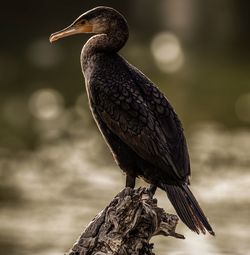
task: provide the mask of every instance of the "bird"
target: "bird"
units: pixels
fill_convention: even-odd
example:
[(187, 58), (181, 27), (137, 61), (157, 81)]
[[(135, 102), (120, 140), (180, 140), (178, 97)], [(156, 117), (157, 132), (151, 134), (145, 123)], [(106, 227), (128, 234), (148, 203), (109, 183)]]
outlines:
[(80, 59), (82, 71), (84, 76), (89, 105), (94, 119), (116, 162), (126, 175), (126, 187), (134, 188), (136, 178), (142, 178), (150, 185), (149, 190), (153, 196), (158, 187), (165, 191), (177, 214), (187, 227), (198, 234), (207, 232), (214, 236), (215, 234), (207, 218), (189, 187), (191, 171), (187, 144), (181, 122), (167, 98), (151, 80), (119, 54), (119, 50), (123, 48), (129, 37), (129, 28), (125, 17), (118, 11), (110, 7), (98, 6), (82, 14), (69, 26), (52, 34), (49, 39), (51, 43), (59, 39), (76, 34), (88, 33), (92, 34), (82, 48)]

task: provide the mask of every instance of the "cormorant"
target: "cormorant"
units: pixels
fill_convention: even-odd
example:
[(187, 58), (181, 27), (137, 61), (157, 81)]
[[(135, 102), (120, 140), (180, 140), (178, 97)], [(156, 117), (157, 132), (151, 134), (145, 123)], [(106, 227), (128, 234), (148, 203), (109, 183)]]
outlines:
[(84, 46), (81, 53), (81, 66), (85, 81), (90, 108), (94, 118), (119, 167), (126, 173), (126, 186), (134, 189), (136, 177), (141, 177), (151, 184), (150, 189), (153, 195), (157, 186), (166, 192), (179, 217), (193, 231), (205, 234), (206, 230), (214, 236), (214, 232), (198, 203), (189, 188), (190, 164), (188, 150), (181, 123), (177, 115), (167, 99), (159, 89), (144, 74), (121, 57), (118, 52), (125, 44), (129, 35), (127, 21), (120, 13), (112, 8), (101, 6), (90, 10), (80, 16), (68, 27), (49, 36), (51, 42), (67, 36), (80, 33), (91, 33), (96, 34), (89, 39)]

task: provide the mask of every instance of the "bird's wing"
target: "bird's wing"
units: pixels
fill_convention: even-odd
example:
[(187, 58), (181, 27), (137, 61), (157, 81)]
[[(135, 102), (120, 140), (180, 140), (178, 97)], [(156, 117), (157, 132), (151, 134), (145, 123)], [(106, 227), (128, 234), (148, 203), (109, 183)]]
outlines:
[[(169, 175), (175, 179), (179, 179), (183, 180), (187, 175), (185, 169), (182, 168), (173, 155), (177, 150), (171, 151), (174, 147), (173, 143), (179, 143), (180, 141), (172, 139), (171, 134), (167, 134), (165, 131), (166, 126), (162, 126), (162, 122), (146, 100), (131, 77), (126, 77), (126, 79), (111, 79), (112, 82), (95, 80), (92, 87), (90, 83), (92, 90), (90, 101), (92, 99), (95, 110), (108, 127), (113, 132), (124, 142), (141, 157), (164, 171), (166, 169)], [(170, 124), (171, 128), (175, 129), (175, 118), (170, 110), (168, 118), (172, 124)], [(175, 131), (171, 131), (168, 127), (169, 132), (177, 132)], [(169, 169), (173, 170), (169, 174)], [(183, 152), (178, 152), (179, 154)]]
[(144, 98), (148, 103), (148, 105), (156, 117), (161, 126), (165, 136), (167, 138), (167, 142), (171, 157), (178, 170), (181, 169), (182, 173), (186, 176), (190, 176), (190, 162), (186, 140), (183, 131), (182, 125), (178, 117), (173, 108), (167, 99), (151, 81), (141, 72), (138, 69), (127, 63), (130, 74), (133, 80), (140, 89), (142, 94)]

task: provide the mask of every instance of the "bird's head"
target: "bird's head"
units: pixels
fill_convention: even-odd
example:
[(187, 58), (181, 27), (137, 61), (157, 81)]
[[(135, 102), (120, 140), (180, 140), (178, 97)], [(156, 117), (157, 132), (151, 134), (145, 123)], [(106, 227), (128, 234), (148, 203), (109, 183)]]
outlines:
[(118, 29), (127, 31), (127, 23), (124, 17), (118, 12), (112, 8), (108, 7), (101, 6), (90, 10), (80, 16), (69, 26), (62, 30), (52, 34), (49, 39), (51, 43), (61, 38), (76, 34), (85, 33), (108, 34), (117, 30)]

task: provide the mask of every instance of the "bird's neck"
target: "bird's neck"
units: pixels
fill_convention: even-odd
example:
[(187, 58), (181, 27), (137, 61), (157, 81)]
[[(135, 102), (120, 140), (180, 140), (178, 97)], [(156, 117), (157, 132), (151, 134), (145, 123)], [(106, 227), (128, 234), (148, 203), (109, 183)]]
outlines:
[(85, 66), (86, 68), (90, 60), (93, 56), (94, 55), (98, 53), (116, 53), (123, 47), (126, 42), (128, 38), (128, 32), (124, 32), (114, 31), (116, 32), (111, 32), (108, 34), (100, 34), (93, 36), (87, 41), (82, 50), (81, 57), (81, 62), (83, 70), (84, 72)]

